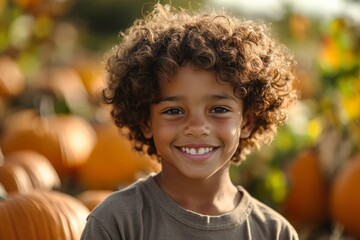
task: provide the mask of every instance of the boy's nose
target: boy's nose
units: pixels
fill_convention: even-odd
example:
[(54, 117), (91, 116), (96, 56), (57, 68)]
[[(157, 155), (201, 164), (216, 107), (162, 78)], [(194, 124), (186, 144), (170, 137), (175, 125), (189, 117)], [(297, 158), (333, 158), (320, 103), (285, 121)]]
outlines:
[(184, 132), (185, 135), (188, 136), (200, 137), (209, 135), (211, 133), (211, 129), (210, 125), (205, 116), (202, 116), (202, 114), (193, 114), (188, 117), (188, 118), (185, 125)]

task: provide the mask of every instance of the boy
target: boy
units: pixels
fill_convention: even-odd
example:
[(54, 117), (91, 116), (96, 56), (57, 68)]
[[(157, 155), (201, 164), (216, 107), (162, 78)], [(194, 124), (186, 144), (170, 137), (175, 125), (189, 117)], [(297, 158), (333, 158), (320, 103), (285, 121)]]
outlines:
[(295, 97), (292, 87), (293, 75), (293, 59), (286, 49), (270, 38), (266, 26), (247, 21), (241, 21), (228, 15), (213, 12), (192, 15), (188, 12), (157, 4), (152, 12), (142, 20), (138, 20), (124, 33), (122, 42), (110, 52), (107, 63), (108, 84), (103, 93), (105, 102), (112, 105), (112, 116), (118, 128), (130, 130), (125, 133), (139, 152), (145, 152), (161, 161), (162, 167), (161, 172), (138, 181), (125, 189), (115, 192), (94, 210), (88, 220), (81, 239), (189, 239), (272, 239), (298, 239), (296, 231), (282, 216), (253, 198), (240, 186), (234, 186), (230, 180), (229, 169), (232, 163), (240, 163), (251, 150), (263, 142), (269, 142), (275, 133), (277, 125), (286, 120), (286, 110)]

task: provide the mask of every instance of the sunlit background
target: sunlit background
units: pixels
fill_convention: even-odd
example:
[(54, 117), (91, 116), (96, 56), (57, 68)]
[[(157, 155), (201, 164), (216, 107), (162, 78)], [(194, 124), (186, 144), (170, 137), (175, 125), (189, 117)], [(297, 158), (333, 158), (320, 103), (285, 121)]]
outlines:
[[(160, 167), (156, 162), (132, 152), (129, 142), (120, 138), (109, 117), (109, 109), (98, 100), (99, 89), (104, 85), (103, 54), (122, 39), (119, 33), (131, 25), (134, 20), (151, 10), (154, 2), (134, 0), (0, 0), (0, 148), (3, 155), (0, 159), (0, 209), (16, 194), (28, 194), (37, 189), (61, 192), (78, 200), (90, 210), (112, 191), (123, 187), (152, 171), (159, 171)], [(173, 5), (184, 8), (198, 9), (204, 7), (223, 8), (240, 17), (270, 23), (275, 37), (288, 46), (296, 56), (298, 81), (294, 86), (301, 92), (300, 101), (290, 111), (288, 124), (280, 128), (273, 142), (250, 155), (249, 159), (241, 165), (230, 169), (234, 183), (243, 185), (254, 196), (283, 214), (297, 228), (301, 239), (360, 239), (360, 41), (360, 1), (354, 0), (196, 0), (173, 0)], [(6, 221), (0, 210), (0, 223)]]

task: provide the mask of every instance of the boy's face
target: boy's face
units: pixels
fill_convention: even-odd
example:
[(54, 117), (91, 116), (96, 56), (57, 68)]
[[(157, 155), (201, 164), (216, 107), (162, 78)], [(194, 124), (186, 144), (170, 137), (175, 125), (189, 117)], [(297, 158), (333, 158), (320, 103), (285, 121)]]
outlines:
[(250, 129), (246, 123), (247, 121), (243, 116), (243, 102), (235, 97), (231, 86), (218, 83), (214, 73), (201, 70), (196, 71), (187, 66), (180, 68), (177, 74), (168, 82), (164, 82), (161, 88), (161, 101), (151, 106), (150, 120), (144, 130), (145, 137), (149, 138), (153, 137), (158, 153), (161, 157), (162, 161), (162, 172), (171, 173), (172, 178), (176, 175), (193, 179), (206, 179), (217, 173), (227, 172), (231, 158), (238, 147), (240, 137), (247, 137), (250, 133)]

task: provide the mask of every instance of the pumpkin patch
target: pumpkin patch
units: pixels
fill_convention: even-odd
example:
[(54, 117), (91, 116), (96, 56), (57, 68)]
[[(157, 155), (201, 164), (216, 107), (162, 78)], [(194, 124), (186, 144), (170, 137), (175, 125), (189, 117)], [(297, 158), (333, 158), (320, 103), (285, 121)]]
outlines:
[[(111, 118), (111, 104), (103, 104), (102, 94), (109, 94), (106, 89), (109, 83), (112, 90), (119, 86), (108, 78), (112, 76), (107, 65), (114, 41), (120, 45), (126, 35), (126, 27), (131, 26), (138, 17), (150, 11), (154, 4), (140, 4), (136, 1), (85, 1), (63, 0), (0, 0), (0, 240), (25, 239), (79, 239), (85, 216), (115, 190), (127, 186), (148, 173), (160, 171), (161, 166), (157, 161), (136, 153), (127, 139), (121, 137)], [(291, 1), (287, 4), (266, 4), (270, 11), (264, 11), (264, 5), (252, 6), (252, 1), (229, 1), (223, 9), (245, 16), (250, 16), (248, 9), (254, 12), (274, 29), (279, 40), (287, 45), (297, 63), (294, 67), (296, 77), (293, 87), (299, 93), (297, 106), (288, 113), (288, 123), (278, 128), (274, 142), (256, 151), (238, 166), (233, 166), (231, 170), (231, 180), (247, 189), (251, 195), (280, 212), (297, 230), (301, 240), (325, 239), (340, 240), (360, 239), (360, 50), (360, 1), (342, 1), (336, 10), (326, 1), (308, 1), (307, 5), (299, 1)], [(268, 67), (278, 63), (273, 61), (274, 52), (261, 52), (261, 65), (252, 66), (259, 63), (258, 59), (251, 59), (250, 66), (253, 70), (259, 66), (261, 77), (256, 79), (257, 73), (251, 72), (251, 79), (242, 79), (248, 84), (253, 77), (266, 88), (270, 86), (281, 89), (282, 81), (268, 82)], [(218, 8), (220, 1), (197, 0), (191, 4), (186, 1), (169, 1), (174, 8), (198, 10), (207, 4), (211, 8)], [(278, 96), (278, 100), (269, 108), (283, 103), (284, 95), (273, 92), (268, 97)], [(118, 75), (128, 64), (119, 66), (113, 78), (133, 76)], [(157, 66), (146, 62), (157, 77)], [(216, 69), (227, 66), (222, 62), (216, 62)], [(249, 49), (259, 53), (259, 48), (252, 44)], [(241, 36), (232, 35), (234, 41), (241, 40)], [(279, 68), (274, 74), (282, 75), (283, 71)], [(233, 44), (227, 50), (230, 55)], [(152, 44), (154, 35), (148, 39)], [(120, 59), (123, 52), (118, 51)]]

